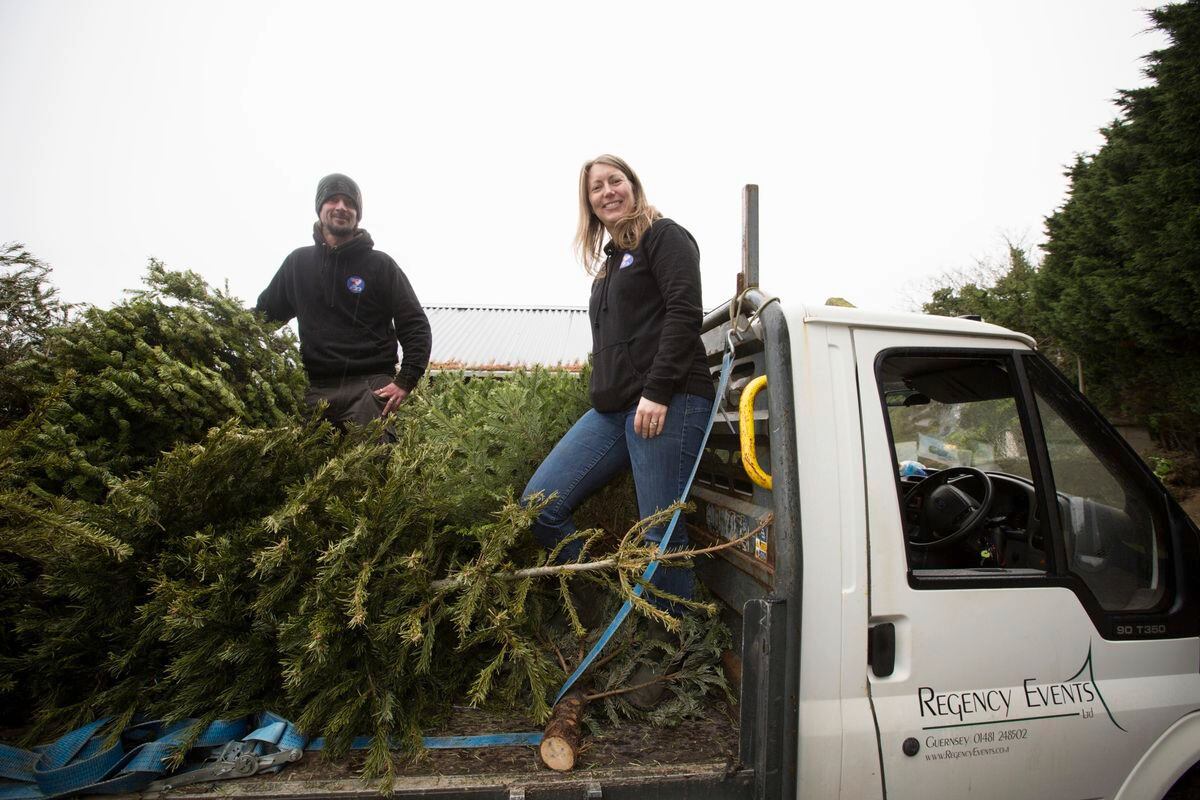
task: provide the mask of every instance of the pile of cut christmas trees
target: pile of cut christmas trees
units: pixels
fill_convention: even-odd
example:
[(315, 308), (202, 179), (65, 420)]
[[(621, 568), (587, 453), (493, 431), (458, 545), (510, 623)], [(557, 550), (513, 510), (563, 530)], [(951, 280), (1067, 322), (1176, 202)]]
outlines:
[[(422, 385), (394, 419), (397, 444), (380, 445), (377, 429), (338, 434), (303, 408), (304, 379), (294, 338), (263, 323), (234, 299), (197, 278), (151, 261), (145, 287), (109, 309), (66, 310), (49, 286), (46, 267), (17, 245), (0, 249), (0, 699), (5, 730), (39, 741), (105, 715), (117, 731), (141, 714), (166, 720), (231, 718), (270, 709), (286, 717), (338, 756), (359, 736), (373, 737), (364, 775), (388, 777), (394, 765), (388, 743), (415, 753), (424, 732), (445, 718), (453, 703), (526, 710), (530, 724), (545, 723), (555, 691), (589, 642), (568, 599), (580, 580), (606, 589), (612, 611), (631, 591), (652, 553), (628, 532), (637, 514), (628, 480), (609, 486), (579, 514), (592, 540), (586, 558), (608, 560), (612, 568), (535, 576), (513, 575), (547, 561), (527, 530), (534, 508), (522, 509), (515, 496), (552, 446), (586, 407), (586, 379), (536, 370), (498, 381), (442, 374)], [(671, 664), (668, 691), (650, 718), (667, 725), (701, 712), (706, 695), (728, 693), (718, 662), (729, 633), (700, 607), (683, 626), (681, 645), (619, 634), (589, 678), (592, 722), (642, 716), (619, 693), (639, 666)], [(639, 600), (641, 619), (654, 612)]]

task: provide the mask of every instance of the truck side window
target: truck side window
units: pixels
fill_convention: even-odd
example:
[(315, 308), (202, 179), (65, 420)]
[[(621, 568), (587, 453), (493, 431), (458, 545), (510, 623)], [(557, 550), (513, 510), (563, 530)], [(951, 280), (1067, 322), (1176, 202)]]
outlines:
[(909, 564), (913, 577), (966, 577), (997, 574), (1044, 575), (1047, 569), (1045, 528), (1037, 523), (1039, 505), (1010, 358), (1006, 355), (991, 357), (908, 352), (884, 356), (878, 363), (880, 384), (887, 412), (898, 479)]
[(1162, 502), (1146, 477), (1108, 427), (1098, 425), (1086, 405), (1080, 402), (1062, 379), (1035, 358), (1025, 360), (1041, 420), (1057, 496), (1057, 507), (1067, 558), (1067, 570), (1082, 578), (1104, 609), (1112, 611), (1144, 611), (1158, 605), (1165, 594), (1166, 552), (1163, 522), (1159, 519)]

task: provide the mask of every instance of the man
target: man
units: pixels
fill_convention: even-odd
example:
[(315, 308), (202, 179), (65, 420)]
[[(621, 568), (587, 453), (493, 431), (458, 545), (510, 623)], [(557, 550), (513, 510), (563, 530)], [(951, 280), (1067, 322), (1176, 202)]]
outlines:
[[(302, 361), (311, 385), (305, 401), (314, 408), (322, 399), (328, 403), (325, 417), (342, 428), (348, 421), (362, 425), (393, 412), (408, 397), (427, 367), (431, 346), (429, 322), (407, 278), (392, 258), (377, 249), (367, 231), (358, 227), (362, 214), (362, 195), (356, 183), (344, 174), (331, 174), (320, 180), (316, 195), (317, 220), (313, 230), (314, 245), (296, 249), (285, 260), (257, 302), (257, 310), (281, 324), (298, 317)], [(397, 373), (397, 341), (404, 354)]]

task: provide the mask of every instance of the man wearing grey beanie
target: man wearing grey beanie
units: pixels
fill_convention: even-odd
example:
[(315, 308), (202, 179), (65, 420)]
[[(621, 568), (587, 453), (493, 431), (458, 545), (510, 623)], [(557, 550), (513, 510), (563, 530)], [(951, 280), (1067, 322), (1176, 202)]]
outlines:
[[(256, 308), (273, 321), (285, 323), (297, 317), (302, 360), (311, 385), (305, 399), (311, 407), (327, 401), (326, 418), (341, 427), (350, 422), (362, 425), (393, 412), (406, 399), (426, 369), (432, 344), (429, 322), (405, 274), (388, 255), (376, 249), (368, 232), (358, 226), (362, 216), (362, 194), (357, 184), (347, 176), (335, 173), (320, 179), (315, 202), (318, 219), (313, 228), (314, 244), (292, 251), (258, 299)], [(397, 342), (403, 355), (397, 370)]]

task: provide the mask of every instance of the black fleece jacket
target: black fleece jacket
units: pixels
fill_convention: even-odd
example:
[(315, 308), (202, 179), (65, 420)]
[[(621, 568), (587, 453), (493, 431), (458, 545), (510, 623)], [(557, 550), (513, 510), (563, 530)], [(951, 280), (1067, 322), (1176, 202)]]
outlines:
[(589, 308), (593, 340), (593, 365), (590, 388), (593, 406), (602, 413), (629, 409), (642, 397), (667, 405), (673, 394), (683, 392), (713, 398), (715, 393), (700, 336), (703, 317), (698, 248), (692, 234), (670, 219), (657, 219), (633, 251), (625, 251), (608, 244), (605, 268), (593, 283)]
[(267, 288), (259, 296), (256, 307), (270, 319), (282, 323), (298, 317), (302, 361), (310, 379), (336, 379), (355, 375), (395, 373), (398, 341), (403, 351), (403, 362), (393, 382), (411, 391), (427, 368), (431, 347), (431, 333), (428, 320), (406, 276), (389, 256), (375, 248), (368, 232), (360, 228), (349, 242), (331, 248), (324, 240), (318, 225), (314, 225), (314, 245), (296, 249), (284, 261)]

